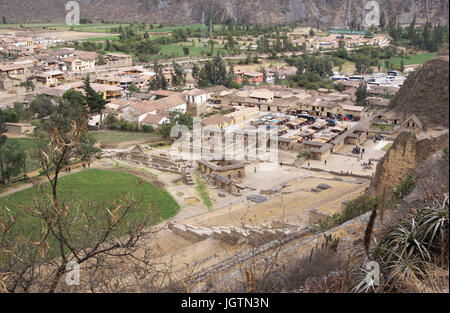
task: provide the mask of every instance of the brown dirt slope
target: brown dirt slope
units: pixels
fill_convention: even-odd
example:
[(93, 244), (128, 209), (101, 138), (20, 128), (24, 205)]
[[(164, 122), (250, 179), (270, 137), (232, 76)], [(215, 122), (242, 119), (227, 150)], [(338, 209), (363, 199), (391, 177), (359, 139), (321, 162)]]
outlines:
[(401, 89), (391, 103), (390, 108), (404, 119), (412, 114), (416, 114), (424, 123), (427, 127), (439, 126), (449, 128), (449, 57), (447, 48), (439, 53), (437, 57), (427, 63), (419, 70), (411, 73)]

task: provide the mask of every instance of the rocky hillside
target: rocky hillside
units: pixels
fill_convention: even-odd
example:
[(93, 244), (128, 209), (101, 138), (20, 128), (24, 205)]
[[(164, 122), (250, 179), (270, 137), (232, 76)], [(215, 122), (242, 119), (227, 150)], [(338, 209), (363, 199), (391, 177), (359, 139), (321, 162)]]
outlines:
[[(98, 21), (148, 22), (177, 24), (200, 23), (203, 11), (206, 16), (214, 16), (216, 20), (223, 20), (227, 18), (261, 24), (275, 24), (289, 22), (301, 22), (307, 25), (315, 26), (319, 23), (325, 26), (339, 26), (348, 25), (354, 10), (362, 18), (365, 1), (349, 0), (254, 0), (250, 1), (246, 0), (80, 0), (82, 17)], [(0, 15), (5, 16), (8, 22), (65, 22), (65, 6), (68, 0), (0, 0)], [(395, 16), (402, 22), (408, 23), (416, 13), (419, 22), (428, 18), (434, 21), (441, 21), (448, 24), (449, 5), (447, 0), (429, 0), (425, 1), (405, 0), (379, 0), (380, 7), (389, 16)]]
[(399, 114), (403, 119), (412, 114), (416, 114), (424, 123), (428, 127), (436, 126), (449, 127), (449, 60), (448, 47), (440, 52), (438, 56), (424, 65), (421, 69), (412, 73), (405, 82), (403, 86), (391, 103), (391, 110)]
[[(416, 172), (418, 168), (424, 168), (424, 162), (434, 154), (449, 147), (449, 130), (443, 130), (432, 135), (426, 138), (417, 138), (414, 133), (407, 131), (400, 133), (393, 145), (377, 165), (376, 172), (371, 183), (370, 190), (373, 196), (382, 194), (384, 190), (390, 195), (393, 186), (400, 184), (410, 173), (416, 173), (417, 177), (431, 178), (432, 173), (438, 173), (442, 172), (442, 168), (435, 168), (432, 171), (428, 166), (418, 172)], [(437, 178), (440, 175), (436, 175), (435, 182), (447, 179)]]

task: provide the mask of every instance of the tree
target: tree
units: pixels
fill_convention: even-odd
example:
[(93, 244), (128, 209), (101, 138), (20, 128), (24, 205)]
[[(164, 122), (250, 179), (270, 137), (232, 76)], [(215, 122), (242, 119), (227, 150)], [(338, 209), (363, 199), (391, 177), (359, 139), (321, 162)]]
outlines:
[(140, 91), (140, 90), (136, 85), (135, 83), (131, 83), (128, 88), (128, 91), (131, 93), (139, 93)]
[(151, 82), (150, 81), (149, 89), (152, 90), (158, 90), (160, 89), (167, 90), (168, 84), (163, 72), (163, 67), (156, 61), (153, 66), (154, 72), (155, 70), (155, 75)]
[(6, 132), (6, 127), (4, 126), (5, 120), (4, 114), (2, 110), (0, 110), (0, 183), (3, 184), (5, 183), (4, 171), (3, 164), (3, 160), (2, 147), (5, 145), (7, 141), (7, 137), (4, 135), (2, 134)]
[(165, 139), (166, 139), (170, 138), (171, 129), (175, 126), (175, 123), (171, 122), (166, 122), (162, 124), (159, 131), (160, 135)]
[(173, 71), (171, 74), (172, 76), (172, 85), (177, 87), (180, 86), (184, 85), (186, 82), (186, 73), (184, 69), (179, 63), (175, 62), (172, 63)]
[(408, 37), (410, 41), (411, 45), (412, 46), (414, 47), (416, 45), (417, 41), (415, 25), (416, 23), (416, 17), (414, 14), (414, 17), (412, 21), (411, 22), (410, 26), (408, 28)]
[(91, 114), (99, 114), (100, 116), (100, 128), (102, 128), (103, 124), (102, 119), (103, 121), (103, 111), (109, 102), (108, 100), (104, 99), (102, 93), (98, 93), (91, 87), (90, 82), (90, 78), (89, 73), (83, 80), (83, 88), (85, 95), (85, 100)]
[(31, 120), (31, 113), (30, 111), (25, 109), (23, 103), (19, 102), (14, 102), (13, 107), (14, 112), (16, 112), (19, 121), (27, 121)]
[(263, 82), (267, 82), (267, 72), (265, 68), (263, 67), (261, 68), (261, 72), (263, 75)]
[(362, 27), (361, 26), (358, 22), (358, 20), (357, 15), (355, 10), (353, 10), (352, 19), (350, 23), (350, 29), (353, 33), (354, 30), (358, 30)]
[(117, 129), (117, 128), (119, 125), (119, 121), (114, 115), (110, 114), (108, 114), (105, 118), (104, 122), (106, 126), (110, 129)]
[(368, 57), (364, 56), (358, 56), (355, 61), (355, 74), (360, 75), (367, 74), (370, 70), (370, 61)]
[(389, 36), (391, 36), (394, 42), (397, 42), (400, 38), (401, 32), (398, 26), (400, 26), (399, 25), (394, 17), (391, 17), (388, 24), (388, 30)]
[(8, 108), (3, 111), (4, 117), (4, 122), (11, 123), (18, 123), (19, 121), (19, 116), (17, 112), (12, 109)]
[(403, 59), (401, 59), (400, 64), (400, 72), (403, 73), (404, 73), (405, 69), (405, 64)]
[(26, 92), (33, 91), (35, 90), (35, 86), (33, 82), (31, 81), (33, 80), (28, 79), (25, 81), (20, 83), (20, 86), (26, 89)]
[(225, 48), (231, 50), (233, 50), (235, 48), (236, 42), (231, 34), (230, 33), (227, 37), (227, 41), (225, 45)]
[(200, 68), (199, 67), (197, 63), (196, 62), (193, 66), (192, 71), (192, 76), (196, 82), (198, 81), (199, 77)]
[(2, 155), (1, 159), (3, 164), (1, 165), (2, 171), (2, 179), (9, 185), (11, 184), (11, 180), (16, 177), (23, 172), (26, 165), (26, 154), (24, 148), (16, 141), (8, 141), (2, 146), (0, 154)]
[(361, 82), (358, 88), (357, 87), (356, 95), (357, 99), (356, 101), (357, 105), (362, 106), (366, 106), (367, 104), (368, 91), (367, 90), (367, 85), (365, 82)]
[(83, 132), (82, 136), (81, 137), (80, 142), (75, 151), (76, 151), (75, 154), (83, 161), (90, 161), (93, 157), (95, 155), (101, 152), (100, 148), (95, 147), (96, 140), (94, 137), (92, 133)]
[(62, 99), (63, 100), (68, 103), (73, 107), (82, 107), (86, 105), (87, 104), (86, 99), (82, 92), (74, 90), (68, 90), (63, 94)]
[(43, 94), (38, 94), (32, 101), (30, 105), (30, 109), (33, 114), (37, 114), (40, 118), (46, 117), (52, 113), (54, 109), (54, 105), (51, 99), (47, 97), (47, 96)]
[(386, 17), (384, 11), (382, 10), (380, 15), (379, 24), (381, 31), (383, 32), (386, 26)]
[(111, 51), (112, 49), (111, 41), (110, 40), (106, 40), (105, 47), (105, 51)]
[(106, 64), (106, 62), (103, 56), (104, 55), (99, 55), (97, 59), (97, 65), (102, 65)]
[(189, 47), (185, 46), (183, 46), (183, 52), (185, 56), (188, 56), (190, 51)]
[(204, 88), (213, 85), (227, 85), (228, 80), (228, 76), (225, 64), (220, 56), (216, 56), (212, 61), (207, 61), (202, 69), (200, 70), (199, 75), (198, 84), (200, 88)]

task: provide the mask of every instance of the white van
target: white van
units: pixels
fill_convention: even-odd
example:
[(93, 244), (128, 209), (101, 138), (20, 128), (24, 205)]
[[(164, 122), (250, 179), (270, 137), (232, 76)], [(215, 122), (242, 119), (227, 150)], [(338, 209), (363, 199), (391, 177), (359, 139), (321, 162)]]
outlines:
[(383, 73), (375, 73), (377, 74), (373, 74), (372, 77), (373, 78), (381, 78), (387, 76)]

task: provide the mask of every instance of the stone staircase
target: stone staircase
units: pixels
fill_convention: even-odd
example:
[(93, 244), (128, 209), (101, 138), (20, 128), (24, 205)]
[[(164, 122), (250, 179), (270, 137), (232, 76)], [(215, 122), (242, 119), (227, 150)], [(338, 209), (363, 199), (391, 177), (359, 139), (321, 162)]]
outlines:
[(193, 178), (192, 179), (192, 174), (190, 170), (190, 169), (185, 168), (183, 171), (182, 175), (184, 183), (187, 185), (193, 185), (195, 184)]
[(243, 225), (242, 228), (233, 226), (225, 227), (213, 227), (209, 228), (192, 226), (193, 225), (187, 224), (183, 225), (171, 222), (168, 227), (177, 235), (191, 241), (198, 242), (210, 238), (232, 244), (243, 243), (243, 242), (258, 246), (284, 237), (300, 230), (300, 226), (296, 225), (290, 225), (290, 227), (275, 228), (272, 226), (280, 226), (280, 222), (274, 222), (271, 227), (264, 225), (258, 227), (247, 225)]

